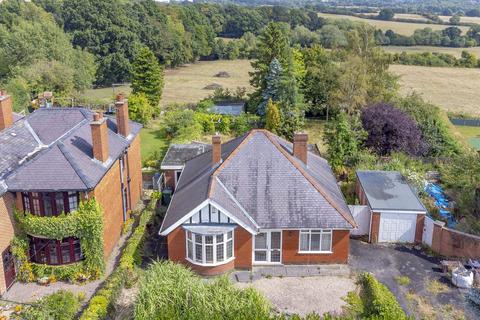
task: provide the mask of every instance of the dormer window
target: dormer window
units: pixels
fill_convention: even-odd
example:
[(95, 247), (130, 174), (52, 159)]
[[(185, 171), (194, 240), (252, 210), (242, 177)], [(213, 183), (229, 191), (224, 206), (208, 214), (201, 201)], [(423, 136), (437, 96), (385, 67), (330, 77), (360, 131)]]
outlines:
[(24, 211), (29, 212), (32, 214), (40, 216), (57, 216), (63, 212), (68, 213), (74, 211), (78, 208), (79, 200), (79, 193), (77, 192), (22, 192), (23, 207)]

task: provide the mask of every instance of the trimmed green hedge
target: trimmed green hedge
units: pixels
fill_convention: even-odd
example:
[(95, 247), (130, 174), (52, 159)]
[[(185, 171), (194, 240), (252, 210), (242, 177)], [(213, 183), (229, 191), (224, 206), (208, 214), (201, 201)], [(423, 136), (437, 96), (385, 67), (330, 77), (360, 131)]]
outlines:
[(130, 279), (135, 278), (134, 268), (141, 257), (140, 252), (145, 236), (146, 227), (155, 216), (157, 202), (162, 195), (158, 193), (153, 193), (151, 201), (145, 210), (140, 214), (138, 226), (135, 229), (130, 237), (127, 241), (120, 258), (119, 264), (110, 276), (105, 280), (104, 285), (95, 295), (90, 301), (87, 307), (81, 316), (79, 320), (90, 320), (105, 319), (111, 305), (117, 298), (121, 290)]
[(386, 286), (381, 283), (370, 273), (362, 273), (359, 279), (362, 287), (360, 296), (363, 303), (363, 311), (362, 318), (389, 320), (404, 320), (408, 319), (405, 313), (393, 294)]
[[(22, 281), (32, 281), (39, 278), (53, 276), (57, 279), (74, 281), (87, 278), (96, 279), (104, 272), (105, 266), (103, 246), (103, 212), (100, 206), (95, 199), (80, 203), (76, 211), (68, 214), (64, 214), (54, 217), (43, 217), (30, 214), (17, 212), (16, 217), (21, 233), (12, 240), (12, 251), (19, 265), (17, 278)], [(75, 237), (79, 239), (84, 259), (83, 261), (67, 265), (57, 266), (53, 266), (35, 263), (31, 263), (28, 258), (29, 242), (27, 235), (38, 236), (50, 239), (55, 239), (59, 240), (69, 237)]]

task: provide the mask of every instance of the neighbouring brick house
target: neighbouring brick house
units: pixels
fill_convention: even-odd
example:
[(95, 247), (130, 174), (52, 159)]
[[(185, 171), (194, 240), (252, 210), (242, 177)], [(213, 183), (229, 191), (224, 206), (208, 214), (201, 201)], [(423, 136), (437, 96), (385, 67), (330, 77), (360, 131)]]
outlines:
[[(141, 186), (140, 125), (128, 119), (128, 101), (121, 95), (117, 96), (116, 104), (116, 118), (107, 117), (83, 108), (42, 108), (22, 118), (12, 113), (12, 99), (4, 92), (0, 92), (0, 251), (3, 263), (0, 264), (0, 295), (13, 283), (15, 276), (15, 268), (10, 249), (10, 244), (15, 234), (14, 210), (27, 211), (33, 214), (48, 217), (74, 211), (83, 199), (95, 198), (104, 211), (104, 248), (105, 256), (109, 256), (120, 235), (123, 224), (141, 197)], [(70, 237), (59, 241), (29, 236), (30, 242), (29, 258), (33, 262), (54, 265), (68, 264), (83, 259), (79, 239)]]
[(219, 136), (212, 137), (212, 149), (186, 162), (159, 233), (168, 238), (168, 259), (186, 264), (201, 274), (208, 275), (218, 274), (233, 269), (249, 269), (256, 265), (340, 263), (347, 263), (349, 251), (349, 233), (356, 225), (330, 167), (325, 159), (308, 151), (306, 134), (296, 134), (292, 144), (265, 130), (253, 130), (246, 134), (223, 144)]

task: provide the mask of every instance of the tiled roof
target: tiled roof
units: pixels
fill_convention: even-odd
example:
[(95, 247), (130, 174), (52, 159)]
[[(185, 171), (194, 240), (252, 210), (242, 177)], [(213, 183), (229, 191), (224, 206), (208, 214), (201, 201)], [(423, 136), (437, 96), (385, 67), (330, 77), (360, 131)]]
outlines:
[(128, 146), (133, 138), (140, 132), (141, 125), (131, 122), (131, 136), (127, 139), (116, 133), (116, 120), (112, 118), (107, 118), (109, 142), (109, 153), (111, 160), (103, 164), (93, 160), (93, 156), (90, 123), (93, 118), (93, 111), (81, 108), (50, 108), (46, 109), (40, 109), (18, 120), (9, 128), (0, 132), (0, 152), (2, 156), (0, 160), (0, 181), (3, 181), (9, 191), (16, 191), (89, 190), (95, 187), (109, 168)]
[(187, 162), (167, 213), (161, 232), (167, 229), (204, 201), (210, 199), (216, 202), (240, 220), (254, 229), (258, 228), (329, 228), (350, 229), (356, 225), (327, 161), (309, 152), (307, 166), (292, 155), (292, 144), (264, 130), (252, 130), (249, 134), (226, 143), (222, 145), (222, 164), (213, 167), (211, 151), (201, 155)]

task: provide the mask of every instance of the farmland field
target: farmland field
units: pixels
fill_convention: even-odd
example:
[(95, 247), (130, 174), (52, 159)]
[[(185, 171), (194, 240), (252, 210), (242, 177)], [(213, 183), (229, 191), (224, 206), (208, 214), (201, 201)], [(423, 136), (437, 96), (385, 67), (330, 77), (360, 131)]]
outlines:
[[(365, 19), (353, 16), (345, 15), (341, 15), (322, 13), (318, 15), (324, 18), (337, 19), (347, 19), (355, 21), (364, 22), (372, 25), (384, 31), (390, 29), (399, 34), (405, 35), (407, 36), (412, 35), (414, 31), (418, 29), (422, 29), (428, 27), (434, 30), (443, 30), (449, 26), (443, 25), (434, 24), (416, 23), (411, 23), (391, 21), (376, 20), (370, 19)], [(463, 26), (459, 28), (464, 32), (468, 31), (469, 27)]]
[(434, 52), (445, 53), (451, 54), (457, 57), (460, 57), (462, 51), (467, 51), (473, 54), (480, 58), (480, 47), (464, 48), (443, 47), (425, 46), (381, 46), (385, 51), (393, 53), (400, 53), (404, 51), (408, 53)]
[[(480, 24), (480, 17), (472, 17), (462, 16), (460, 20), (460, 22), (465, 23), (473, 23)], [(449, 22), (449, 19), (452, 17), (450, 16), (439, 16), (440, 19), (445, 22)]]
[(428, 67), (397, 65), (393, 65), (389, 68), (392, 72), (400, 76), (401, 92), (407, 94), (413, 91), (421, 93), (425, 99), (439, 106), (447, 111), (458, 112), (465, 112), (476, 116), (480, 116), (479, 99), (480, 77), (480, 69)]

